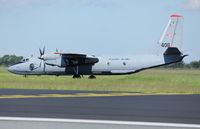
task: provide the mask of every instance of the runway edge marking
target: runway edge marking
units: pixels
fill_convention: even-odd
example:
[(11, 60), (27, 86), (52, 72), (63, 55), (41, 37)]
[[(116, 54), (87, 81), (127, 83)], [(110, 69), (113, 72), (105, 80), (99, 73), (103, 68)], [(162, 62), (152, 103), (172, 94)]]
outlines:
[(123, 92), (125, 93), (84, 93), (68, 94), (45, 94), (29, 95), (0, 95), (0, 99), (17, 98), (58, 98), (75, 97), (104, 97), (108, 96), (106, 97), (113, 96), (136, 96), (153, 95), (193, 95), (189, 93), (150, 93), (146, 92), (142, 93), (129, 93)]
[(97, 120), (81, 119), (67, 119), (51, 118), (39, 118), (23, 117), (0, 117), (0, 120), (5, 121), (24, 121), (41, 122), (58, 122), (75, 123), (80, 123), (97, 124), (109, 124), (126, 125), (134, 125), (151, 126), (167, 127), (171, 127), (186, 128), (200, 128), (200, 124), (190, 124), (174, 123), (169, 123), (153, 122), (149, 122), (133, 121), (121, 121), (105, 120)]

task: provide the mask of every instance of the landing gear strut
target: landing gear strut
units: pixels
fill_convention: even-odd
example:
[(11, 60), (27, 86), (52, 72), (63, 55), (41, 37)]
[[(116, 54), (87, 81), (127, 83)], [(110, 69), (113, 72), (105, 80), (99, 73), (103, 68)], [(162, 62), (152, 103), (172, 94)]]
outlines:
[(87, 78), (90, 79), (96, 79), (96, 76), (92, 75), (91, 75)]
[(78, 69), (79, 71), (78, 66), (77, 66), (73, 68), (74, 72), (73, 78), (76, 79), (77, 78), (81, 78), (81, 74), (80, 76)]

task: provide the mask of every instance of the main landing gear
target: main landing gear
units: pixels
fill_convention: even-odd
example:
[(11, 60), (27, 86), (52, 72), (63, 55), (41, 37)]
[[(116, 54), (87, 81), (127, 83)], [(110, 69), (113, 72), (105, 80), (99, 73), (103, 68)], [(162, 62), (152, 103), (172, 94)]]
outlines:
[[(79, 70), (78, 66), (74, 66), (76, 67), (73, 67), (74, 75), (73, 74), (73, 79), (77, 79), (84, 78), (82, 77), (84, 76), (79, 74)], [(95, 79), (97, 78), (93, 75), (91, 75), (87, 78), (90, 79)]]
[(78, 79), (81, 78), (81, 74), (80, 76), (78, 66), (76, 66), (74, 67), (73, 68), (74, 73), (73, 77), (74, 79)]
[(81, 78), (81, 75), (77, 74), (75, 74), (74, 76), (73, 74), (73, 79), (77, 79)]
[[(78, 75), (73, 75), (73, 79), (78, 79), (83, 78), (83, 75), (76, 74)], [(91, 75), (87, 78), (90, 79), (96, 79), (96, 77), (97, 76)]]
[(92, 75), (91, 75), (87, 78), (90, 79), (96, 79), (96, 76)]

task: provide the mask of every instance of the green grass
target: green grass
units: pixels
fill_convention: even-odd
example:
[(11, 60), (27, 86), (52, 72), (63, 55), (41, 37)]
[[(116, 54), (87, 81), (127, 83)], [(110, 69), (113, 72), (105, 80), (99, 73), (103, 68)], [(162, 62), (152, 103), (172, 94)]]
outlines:
[(87, 78), (87, 76), (83, 79), (74, 79), (70, 76), (63, 76), (59, 77), (53, 76), (29, 76), (26, 78), (22, 76), (13, 74), (8, 72), (4, 67), (0, 67), (0, 88), (4, 88), (27, 89), (38, 89), (61, 90), (82, 90), (113, 91), (123, 91), (146, 92), (156, 92), (179, 93), (189, 93), (200, 94), (200, 70), (161, 70), (155, 69), (143, 71), (142, 72), (130, 75), (110, 76), (97, 76), (97, 79), (92, 80)]

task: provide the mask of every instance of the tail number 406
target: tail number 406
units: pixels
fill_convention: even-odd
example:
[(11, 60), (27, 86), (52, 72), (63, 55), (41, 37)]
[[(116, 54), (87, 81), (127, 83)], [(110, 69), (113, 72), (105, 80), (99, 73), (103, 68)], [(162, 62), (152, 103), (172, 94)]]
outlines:
[(170, 43), (163, 43), (162, 42), (161, 47), (170, 47)]

